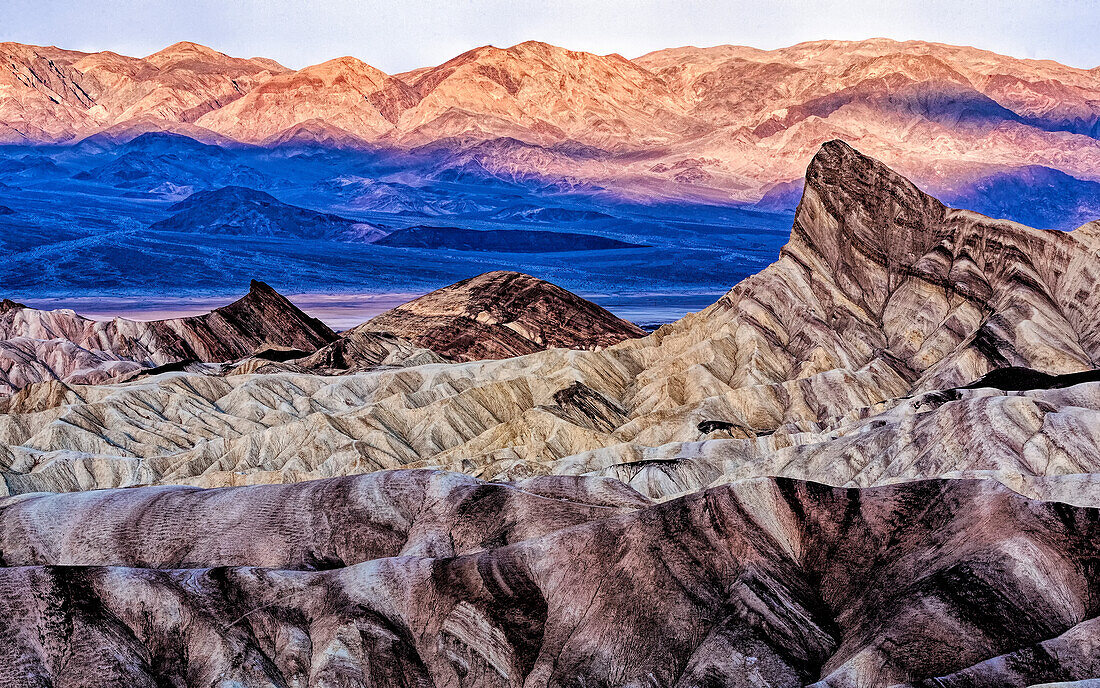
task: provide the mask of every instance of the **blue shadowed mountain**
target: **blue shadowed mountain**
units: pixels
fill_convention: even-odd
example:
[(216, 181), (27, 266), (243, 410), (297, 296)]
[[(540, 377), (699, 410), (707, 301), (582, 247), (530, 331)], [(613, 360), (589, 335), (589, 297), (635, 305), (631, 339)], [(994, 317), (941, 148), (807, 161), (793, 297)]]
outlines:
[(19, 184), (67, 176), (72, 173), (48, 156), (40, 154), (29, 153), (10, 157), (0, 157), (0, 179), (11, 184)]
[[(104, 139), (71, 145), (2, 148), (0, 156), (0, 204), (18, 212), (0, 216), (0, 248), (7, 252), (0, 276), (12, 297), (91, 291), (116, 293), (219, 292), (257, 275), (284, 291), (427, 291), (488, 270), (520, 270), (582, 293), (719, 293), (773, 261), (789, 235), (792, 212), (801, 196), (802, 180), (774, 184), (755, 207), (736, 203), (621, 194), (570, 176), (577, 165), (636, 157), (577, 143), (540, 146), (507, 139), (488, 142), (446, 141), (412, 150), (326, 148), (323, 141), (276, 148), (213, 145), (175, 134), (148, 133), (124, 142)], [(1097, 216), (1097, 184), (1043, 168), (1020, 168), (980, 176), (939, 194), (947, 203), (1037, 225), (1067, 229)], [(949, 116), (974, 110), (968, 104)]]
[(976, 211), (991, 217), (1011, 219), (1035, 227), (1070, 230), (1100, 217), (1100, 182), (1082, 180), (1048, 167), (1034, 165), (999, 171), (970, 182), (954, 193), (944, 195), (944, 200), (953, 206)]
[[(510, 175), (505, 159), (489, 170), (486, 149), (555, 160), (561, 170), (575, 155), (590, 160), (607, 154), (586, 146), (478, 146), (415, 152), (312, 148), (221, 147), (172, 134), (147, 134), (128, 141), (101, 140), (68, 145), (0, 149), (0, 166), (18, 172), (17, 181), (0, 187), (0, 204), (18, 212), (0, 216), (0, 279), (10, 296), (22, 298), (74, 294), (222, 293), (255, 276), (289, 292), (425, 292), (489, 270), (520, 270), (585, 293), (657, 293), (714, 294), (772, 262), (789, 235), (790, 215), (746, 210), (730, 205), (650, 199), (641, 202), (601, 191), (571, 189), (564, 193), (546, 177)], [(463, 175), (439, 175), (451, 161), (464, 168)], [(370, 243), (396, 231), (390, 242)]]
[(197, 192), (169, 208), (173, 215), (150, 226), (150, 230), (241, 237), (273, 237), (344, 241), (368, 241), (383, 235), (382, 230), (365, 223), (284, 203), (265, 192), (239, 186), (228, 186), (215, 190)]
[(639, 248), (648, 248), (644, 245), (626, 242), (595, 235), (563, 232), (516, 229), (506, 230), (478, 230), (455, 227), (438, 227), (421, 225), (395, 231), (375, 241), (376, 245), (413, 248), (440, 249), (510, 253), (549, 253)]
[(74, 152), (93, 150), (90, 161), (107, 160), (101, 164), (93, 165), (74, 175), (74, 179), (131, 190), (180, 196), (196, 189), (207, 189), (230, 185), (265, 186), (271, 183), (264, 174), (246, 164), (234, 152), (180, 135), (161, 132), (149, 132), (141, 135), (128, 142), (97, 154), (93, 151), (105, 145), (99, 141), (94, 147), (81, 143)]
[(789, 181), (777, 183), (768, 189), (758, 203), (753, 206), (763, 211), (784, 212), (794, 212), (802, 196), (804, 185), (803, 178)]

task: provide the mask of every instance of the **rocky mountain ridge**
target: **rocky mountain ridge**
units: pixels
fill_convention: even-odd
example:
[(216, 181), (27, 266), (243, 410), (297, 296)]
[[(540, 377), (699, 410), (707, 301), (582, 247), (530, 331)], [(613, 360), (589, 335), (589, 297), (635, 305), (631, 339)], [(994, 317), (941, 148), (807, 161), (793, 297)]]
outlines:
[[(189, 370), (199, 374), (345, 374), (378, 368), (515, 356), (555, 347), (586, 349), (603, 347), (646, 334), (640, 328), (555, 285), (521, 273), (495, 272), (469, 278), (398, 307), (338, 335), (318, 320), (307, 315), (268, 285), (254, 280), (246, 297), (206, 315), (160, 321), (90, 320), (68, 310), (40, 311), (4, 298), (0, 304), (0, 395), (14, 394), (37, 383), (54, 380), (75, 384), (93, 384)], [(271, 196), (253, 190), (231, 187), (212, 192), (201, 192), (173, 207), (179, 211), (169, 227), (172, 231), (196, 231), (194, 225), (232, 235), (242, 212), (263, 213), (272, 233), (284, 231), (312, 239), (322, 231), (356, 232), (366, 225), (280, 203)]]
[(869, 40), (863, 41), (817, 41), (769, 51), (733, 46), (668, 49), (632, 59), (573, 51), (533, 41), (502, 49), (485, 45), (439, 65), (391, 76), (348, 56), (292, 72), (269, 60), (233, 58), (187, 42), (142, 59), (7, 43), (0, 104), (0, 140), (15, 144), (72, 142), (89, 136), (124, 140), (148, 131), (172, 131), (217, 143), (413, 150), (427, 146), (445, 149), (458, 161), (486, 142), (519, 141), (531, 150), (505, 145), (478, 152), (482, 166), (504, 176), (561, 177), (637, 197), (657, 192), (670, 197), (755, 203), (777, 185), (796, 181), (820, 143), (835, 138), (848, 139), (939, 195), (965, 197), (969, 186), (996, 174), (1025, 175), (1036, 165), (1057, 169), (1083, 182), (1096, 181), (1100, 148), (1100, 78), (1098, 72), (1039, 60), (1022, 60), (972, 48), (914, 41)]
[(0, 308), (0, 391), (10, 394), (32, 384), (49, 380), (64, 380), (77, 383), (101, 382), (147, 368), (203, 362), (228, 362), (248, 356), (264, 346), (277, 346), (312, 351), (335, 340), (337, 335), (321, 322), (308, 316), (263, 282), (253, 281), (246, 296), (206, 315), (149, 322), (135, 321), (118, 318), (108, 321), (95, 321), (81, 317), (71, 310), (41, 311), (5, 300)]

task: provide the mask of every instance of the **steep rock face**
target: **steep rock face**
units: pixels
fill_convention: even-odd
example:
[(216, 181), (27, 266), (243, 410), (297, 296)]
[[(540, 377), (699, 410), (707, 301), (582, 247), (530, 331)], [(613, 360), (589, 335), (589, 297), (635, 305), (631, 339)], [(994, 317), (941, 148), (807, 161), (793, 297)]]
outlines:
[(245, 357), (264, 345), (278, 345), (312, 351), (334, 340), (337, 336), (321, 322), (308, 316), (263, 282), (252, 281), (248, 295), (239, 300), (205, 315), (160, 321), (142, 322), (117, 318), (110, 321), (95, 321), (84, 318), (69, 310), (41, 311), (24, 307), (6, 300), (0, 314), (0, 391), (11, 393), (33, 383), (53, 379), (84, 383), (99, 382), (144, 368), (188, 361), (225, 362)]
[[(1097, 511), (1029, 501), (989, 482), (933, 481), (859, 491), (781, 479), (749, 481), (652, 506), (607, 482), (557, 478), (515, 487), (481, 484), (464, 477), (402, 473), (291, 486), (209, 491), (152, 488), (66, 496), (34, 496), (0, 505), (5, 543), (17, 563), (64, 561), (74, 564), (0, 567), (6, 639), (0, 650), (0, 678), (14, 687), (79, 673), (85, 682), (105, 683), (123, 675), (131, 685), (230, 681), (249, 687), (338, 679), (341, 685), (698, 685), (859, 687), (896, 685), (1025, 685), (1095, 676), (1099, 578), (1094, 555), (1100, 536)], [(246, 567), (177, 569), (105, 567), (100, 563), (142, 563), (151, 561), (282, 562), (300, 570)], [(52, 536), (51, 514), (61, 514), (77, 531), (59, 544)], [(181, 531), (156, 525), (172, 510), (202, 527)], [(119, 528), (142, 534), (128, 550), (109, 536)], [(239, 520), (244, 529), (221, 541), (215, 533)], [(269, 519), (240, 519), (261, 510)], [(610, 498), (611, 507), (584, 502)], [(315, 516), (332, 511), (333, 524)], [(364, 562), (341, 567), (343, 557)]]
[(72, 51), (10, 43), (1, 43), (0, 51), (5, 67), (0, 73), (0, 93), (5, 94), (0, 99), (0, 143), (23, 143), (29, 141), (51, 142), (68, 138), (71, 131), (89, 125), (91, 120), (86, 111), (90, 104), (90, 98), (78, 83), (79, 77), (69, 66), (83, 55)]
[(822, 303), (814, 315), (848, 340), (877, 343), (900, 360), (923, 388), (963, 385), (996, 367), (1022, 365), (1052, 372), (1069, 372), (1091, 368), (1099, 353), (1091, 318), (1098, 301), (1087, 287), (1100, 269), (1091, 250), (1072, 234), (1038, 230), (1012, 223), (994, 221), (966, 211), (951, 211), (887, 168), (838, 141), (825, 144), (808, 169), (806, 190), (781, 262), (792, 261), (791, 268), (813, 273), (812, 290)]
[(431, 293), (373, 318), (356, 329), (391, 332), (456, 360), (473, 360), (517, 356), (549, 348), (588, 348), (605, 347), (645, 333), (641, 329), (613, 315), (604, 309), (552, 284), (521, 273), (497, 271), (470, 278)]
[(170, 329), (178, 333), (201, 361), (221, 361), (232, 360), (250, 354), (264, 343), (306, 350), (315, 349), (335, 339), (335, 333), (320, 321), (307, 315), (265, 283), (253, 280), (246, 296), (226, 306), (216, 309), (207, 315), (164, 321)]

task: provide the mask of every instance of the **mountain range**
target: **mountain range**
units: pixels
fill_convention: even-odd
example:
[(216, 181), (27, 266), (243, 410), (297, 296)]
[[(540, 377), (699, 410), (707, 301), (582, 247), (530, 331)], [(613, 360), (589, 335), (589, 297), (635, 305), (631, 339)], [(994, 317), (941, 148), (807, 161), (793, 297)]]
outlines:
[[(567, 292), (517, 273), (490, 273), (452, 286), (384, 314), (350, 333), (393, 332), (412, 344), (377, 344), (413, 357), (418, 346), (456, 359), (527, 356), (440, 366), (408, 366), (329, 380), (304, 369), (268, 364), (277, 377), (195, 370), (196, 385), (147, 375), (140, 386), (29, 385), (10, 400), (20, 419), (7, 427), (10, 490), (51, 489), (74, 484), (108, 487), (140, 481), (208, 484), (326, 477), (350, 471), (427, 465), (451, 468), (495, 481), (544, 474), (595, 474), (622, 480), (650, 498), (664, 498), (738, 477), (780, 475), (862, 485), (950, 473), (995, 476), (1026, 494), (1092, 502), (1091, 477), (1100, 461), (1089, 426), (1100, 405), (1092, 384), (1077, 385), (1073, 395), (1042, 378), (1029, 378), (1021, 396), (1002, 383), (968, 386), (992, 371), (1019, 368), (1066, 376), (1094, 370), (1099, 359), (1097, 223), (1068, 232), (1040, 230), (947, 207), (880, 162), (834, 140), (823, 145), (809, 166), (790, 238), (775, 263), (738, 284), (711, 306), (647, 335)], [(22, 323), (73, 320), (70, 314), (23, 309), (6, 305), (13, 342), (34, 335)], [(152, 418), (121, 411), (140, 400), (154, 382), (172, 399)], [(287, 323), (302, 319), (282, 299), (260, 288), (256, 298)], [(75, 332), (129, 331), (133, 325), (77, 321)], [(944, 431), (958, 424), (1002, 428), (992, 437)], [(206, 409), (203, 430), (187, 429), (195, 408)], [(79, 409), (105, 405), (120, 412), (87, 414)], [(306, 355), (327, 342), (290, 345)], [(245, 357), (269, 337), (253, 335)], [(292, 386), (271, 398), (271, 384)], [(286, 394), (304, 401), (283, 404)]]
[[(461, 360), (498, 359), (559, 347), (584, 349), (603, 347), (646, 334), (642, 329), (551, 283), (515, 272), (492, 272), (463, 281), (401, 305), (338, 335), (324, 324), (307, 315), (265, 283), (253, 280), (246, 296), (204, 315), (156, 321), (139, 321), (117, 318), (102, 322), (86, 318), (68, 309), (41, 311), (7, 299), (0, 301), (0, 399), (51, 381), (75, 384), (92, 384), (188, 370), (215, 374), (302, 373), (344, 374), (369, 369)], [(18, 398), (7, 406), (21, 407)]]
[(855, 42), (819, 41), (768, 51), (736, 46), (660, 50), (634, 59), (573, 51), (534, 41), (502, 49), (485, 45), (440, 64), (390, 76), (350, 56), (293, 71), (264, 58), (238, 59), (192, 43), (180, 43), (143, 58), (8, 43), (0, 45), (0, 141), (18, 145), (124, 141), (148, 131), (173, 131), (211, 144), (387, 150), (446, 156), (449, 168), (484, 171), (510, 179), (544, 179), (572, 185), (593, 185), (635, 199), (649, 196), (751, 204), (797, 180), (819, 144), (843, 137), (948, 201), (966, 198), (978, 187), (990, 208), (1042, 168), (1063, 172), (1060, 194), (1080, 197), (1081, 209), (1063, 208), (1080, 223), (1098, 207), (1094, 186), (1100, 164), (1100, 69), (1078, 69), (1047, 60), (1023, 60), (972, 48), (922, 42), (873, 39)]
[[(882, 162), (836, 139), (820, 146), (807, 167), (789, 237), (775, 262), (739, 283), (709, 307), (647, 334), (558, 287), (516, 272), (489, 272), (414, 300), (341, 335), (327, 330), (265, 284), (208, 315), (174, 321), (93, 323), (68, 311), (38, 311), (6, 299), (0, 306), (5, 338), (25, 346), (6, 358), (30, 372), (0, 405), (0, 605), (0, 683), (7, 685), (470, 686), (614, 686), (880, 688), (1090, 688), (1100, 674), (1100, 295), (1100, 222), (1067, 231), (1045, 230), (949, 207)], [(97, 351), (119, 357), (127, 347), (136, 370), (81, 378), (81, 358)], [(190, 353), (196, 363), (152, 365), (159, 351)]]

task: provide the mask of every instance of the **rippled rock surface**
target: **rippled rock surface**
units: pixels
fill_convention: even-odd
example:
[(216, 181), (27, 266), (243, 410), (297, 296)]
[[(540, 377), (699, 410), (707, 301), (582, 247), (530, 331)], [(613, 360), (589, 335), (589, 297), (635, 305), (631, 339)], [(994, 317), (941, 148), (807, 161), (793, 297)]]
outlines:
[(989, 481), (936, 480), (857, 491), (785, 479), (761, 479), (711, 489), (655, 506), (611, 479), (553, 477), (512, 485), (487, 484), (464, 476), (422, 471), (403, 471), (288, 485), (221, 489), (153, 488), (11, 498), (0, 504), (3, 555), (0, 677), (6, 685), (476, 686), (585, 685), (885, 686), (909, 681), (921, 686), (1026, 685), (1088, 678), (1097, 674), (1100, 514), (1095, 510), (1031, 501)]

